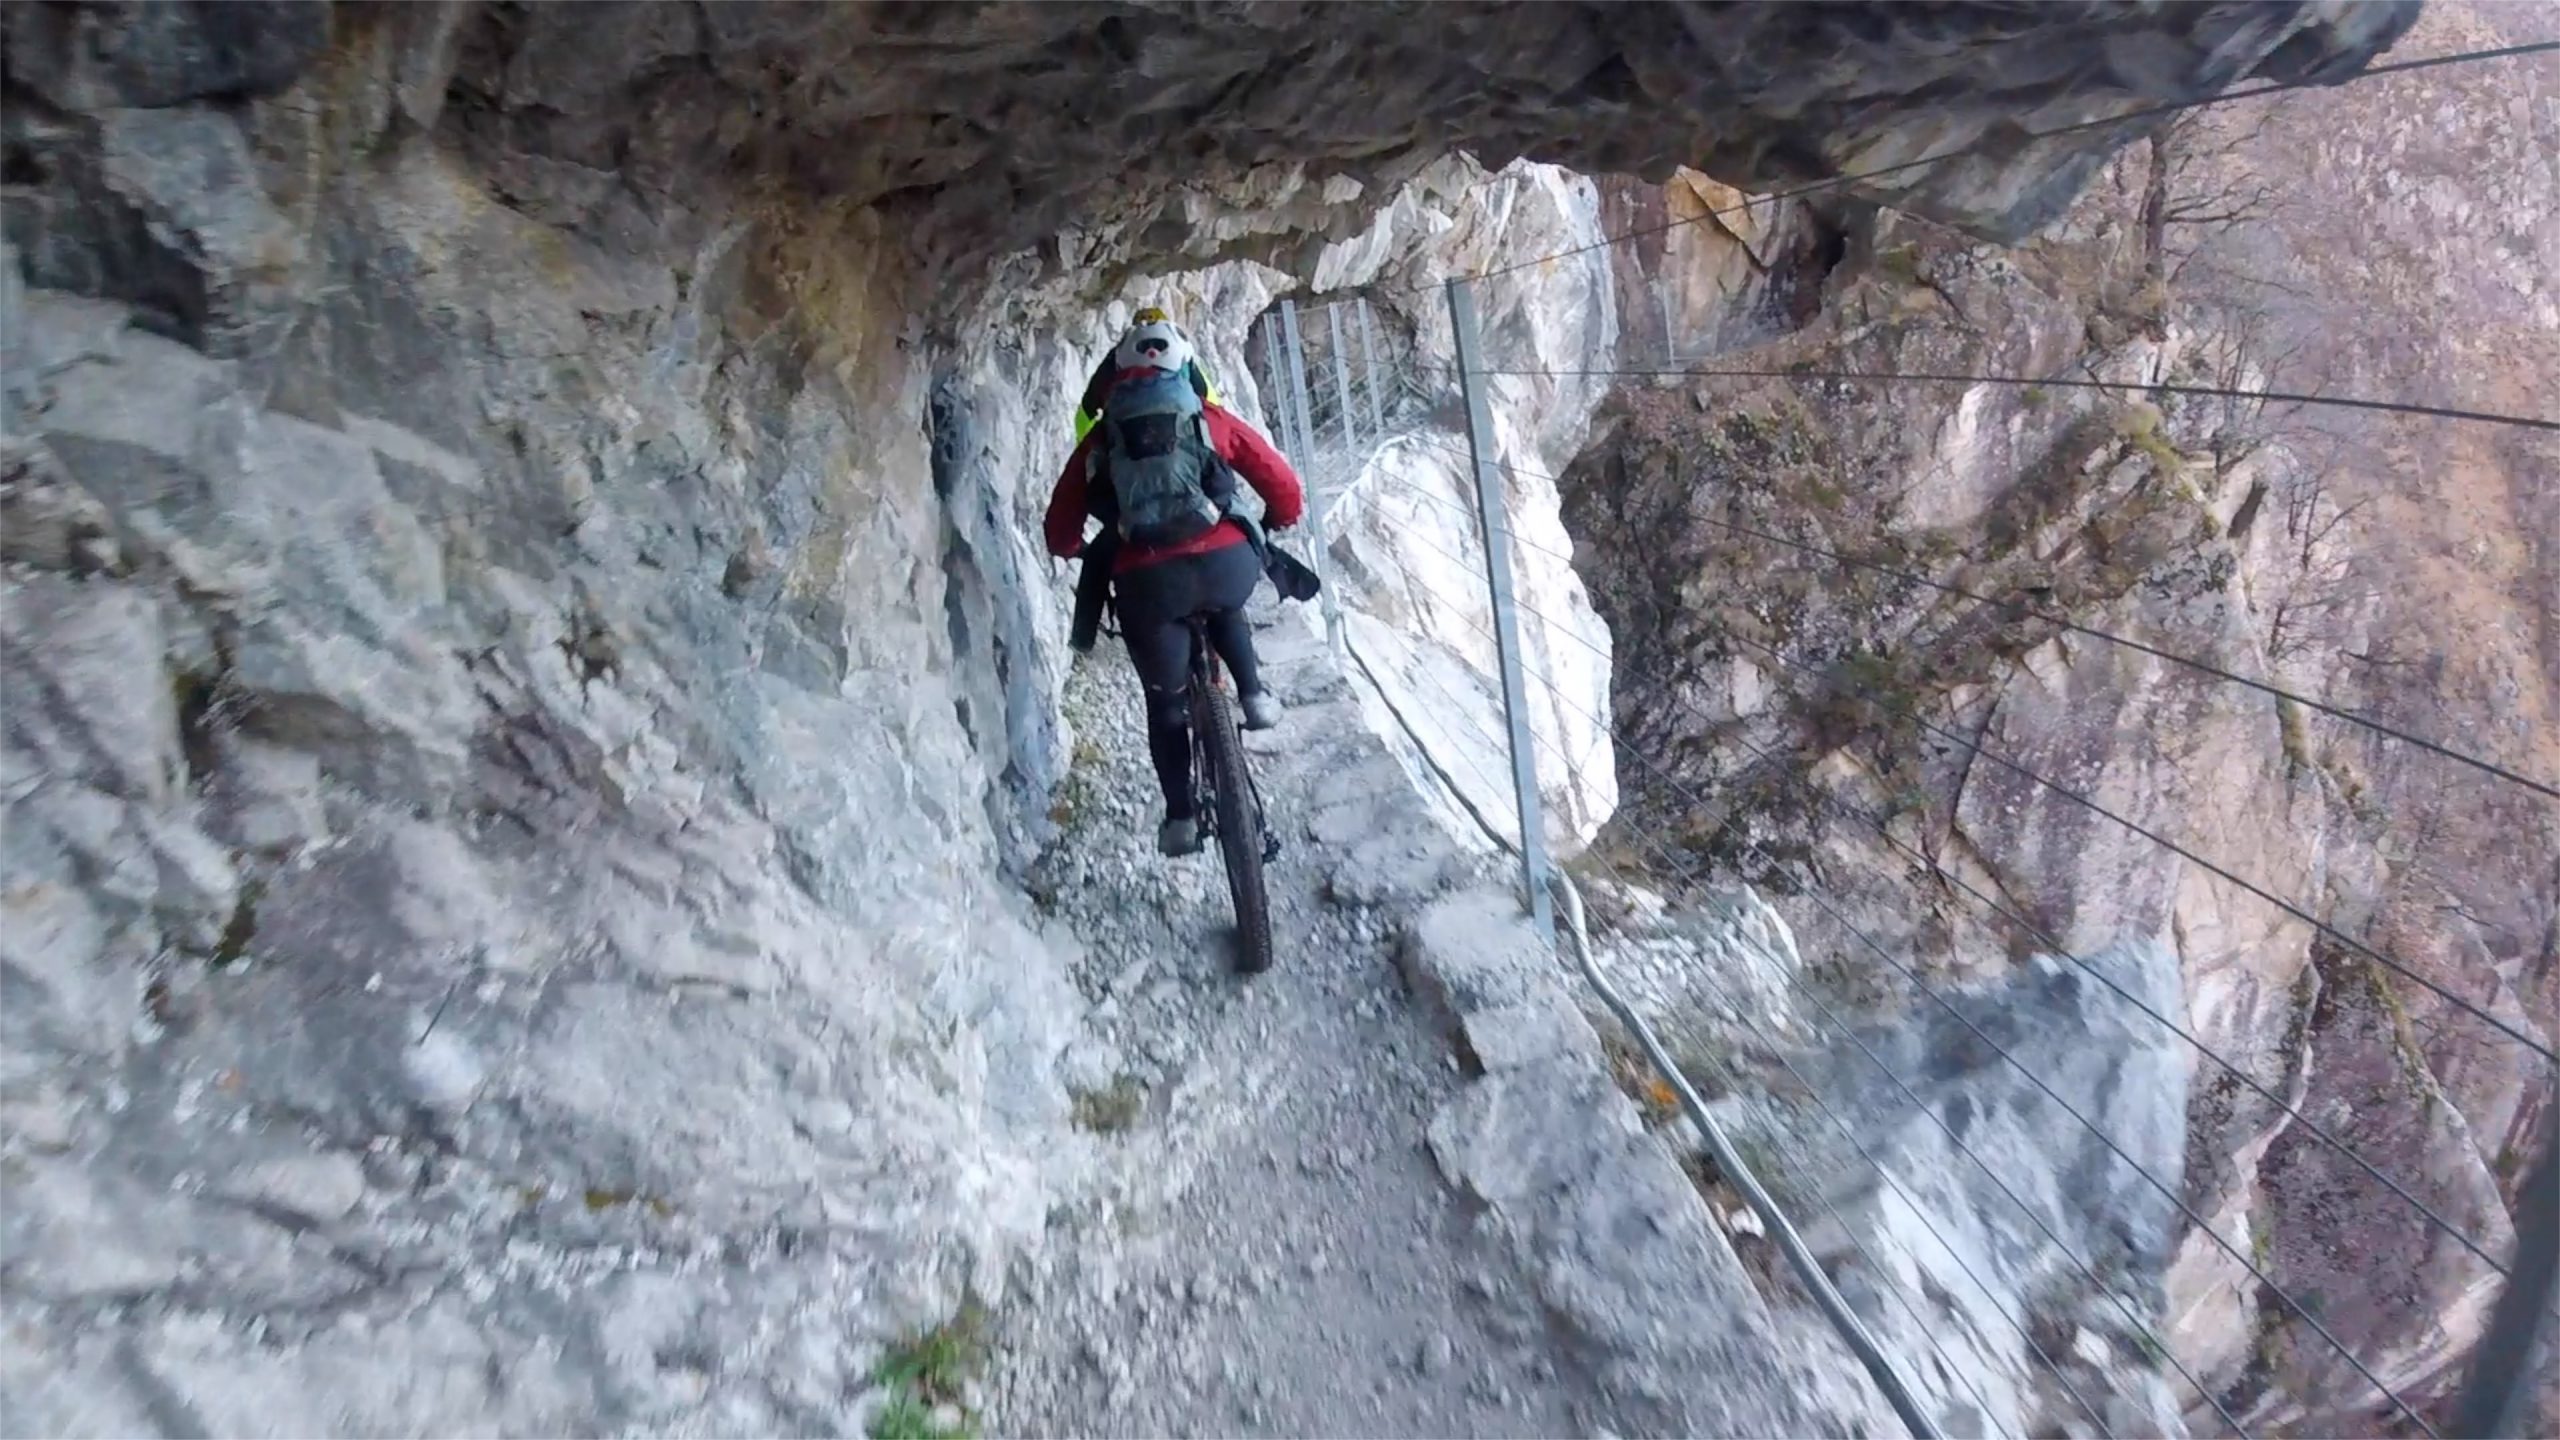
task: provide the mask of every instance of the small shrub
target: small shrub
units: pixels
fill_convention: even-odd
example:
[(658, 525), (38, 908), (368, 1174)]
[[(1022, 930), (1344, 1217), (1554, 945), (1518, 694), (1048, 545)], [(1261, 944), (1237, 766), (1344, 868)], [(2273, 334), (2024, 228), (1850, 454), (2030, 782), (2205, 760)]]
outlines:
[[(1738, 1162), (1746, 1167), (1783, 1213), (1806, 1214), (1815, 1202), (1815, 1193), (1795, 1162), (1781, 1152), (1771, 1138), (1750, 1130), (1740, 1130), (1727, 1134)], [(1696, 1153), (1696, 1179), (1729, 1192), (1733, 1208), (1743, 1204), (1741, 1188), (1719, 1166), (1710, 1152), (1701, 1147)]]
[(2493, 1170), (2502, 1183), (2511, 1185), (2517, 1184), (2527, 1162), (2527, 1155), (2523, 1146), (2514, 1140), (2510, 1140), (2502, 1146), (2493, 1164)]
[(1905, 244), (1892, 249), (1880, 251), (1873, 256), (1873, 272), (1880, 277), (1906, 286), (1922, 284), (1920, 252), (1917, 244)]
[(1089, 736), (1079, 736), (1071, 752), (1069, 769), (1058, 786), (1049, 814), (1052, 823), (1063, 829), (1073, 827), (1095, 793), (1107, 758), (1096, 741)]
[(1892, 658), (1871, 650), (1859, 649), (1850, 651), (1835, 664), (1818, 691), (1807, 697), (1807, 717), (1817, 744), (1826, 749), (1842, 748), (1864, 736), (1874, 736), (1890, 744), (1914, 729), (1914, 715), (1922, 708), (1925, 698)]
[(2187, 458), (2165, 435), (2159, 411), (2147, 405), (2128, 405), (2117, 416), (2117, 428), (2119, 436), (2151, 459), (2155, 474), (2162, 479), (2176, 479), (2183, 471)]
[(890, 1402), (873, 1421), (869, 1432), (874, 1440), (975, 1440), (975, 1419), (963, 1411), (956, 1426), (936, 1426), (933, 1411), (941, 1405), (961, 1406), (966, 1383), (983, 1368), (985, 1356), (985, 1314), (975, 1300), (966, 1302), (952, 1318), (891, 1351), (874, 1372), (874, 1382), (893, 1391)]
[(1145, 1089), (1133, 1076), (1121, 1075), (1102, 1089), (1076, 1092), (1072, 1098), (1072, 1120), (1078, 1128), (1097, 1134), (1117, 1134), (1132, 1128), (1141, 1112), (1145, 1096)]
[(1677, 1095), (1653, 1067), (1637, 1042), (1616, 1024), (1601, 1028), (1602, 1047), (1609, 1071), (1619, 1090), (1638, 1105), (1649, 1125), (1659, 1127), (1677, 1117), (1679, 1106)]
[(2297, 778), (2308, 770), (2313, 763), (2306, 715), (2300, 706), (2291, 700), (2279, 697), (2275, 701), (2279, 722), (2281, 751), (2286, 763), (2288, 779)]
[(2363, 977), (2378, 1011), (2390, 1028), (2393, 1049), (2403, 1076), (2414, 1097), (2432, 1101), (2437, 1088), (2430, 1066), (2419, 1040), (2414, 1022), (2387, 969), (2378, 962), (2368, 959), (2363, 962)]

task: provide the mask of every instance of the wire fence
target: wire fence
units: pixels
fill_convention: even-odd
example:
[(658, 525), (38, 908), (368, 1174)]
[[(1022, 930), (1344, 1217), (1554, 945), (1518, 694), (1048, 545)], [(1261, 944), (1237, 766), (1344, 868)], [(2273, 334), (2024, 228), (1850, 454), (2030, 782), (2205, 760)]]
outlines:
[(1434, 403), (1454, 390), (1452, 382), (1413, 355), (1414, 338), (1401, 332), (1394, 312), (1383, 315), (1365, 296), (1306, 308), (1286, 299), (1254, 324), (1247, 336), (1246, 353), (1262, 394), (1274, 398), (1265, 419), (1274, 439), (1316, 489), (1310, 500), (1328, 511), (1356, 485), (1371, 458), (1388, 439), (1431, 433)]
[[(2413, 1436), (2511, 1434), (2529, 1422), (2538, 1341), (2550, 1330), (2560, 1206), (2550, 1202), (2560, 1106), (2544, 1098), (2537, 1157), (2506, 1231), (2429, 1202), (2425, 1156), (2369, 1135), (2253, 1056), (2228, 1054), (2200, 1027), (2065, 941), (2038, 898), (1952, 863), (1941, 849), (1814, 774), (1815, 737), (1757, 739), (1677, 686), (1662, 687), (1695, 733), (1737, 748), (1815, 813), (1867, 839), (1882, 881), (1945, 896), (1998, 954), (2027, 949), (2085, 979), (2167, 1047), (2341, 1166), (2335, 1203), (2398, 1211), (2450, 1247), (2420, 1265), (2470, 1265), (2504, 1296), (2458, 1373), (2371, 1352), (2250, 1233), (2217, 1218), (2178, 1164), (2161, 1165), (2003, 1035), (1984, 992), (1929, 972), (1907, 945), (1833, 897), (1840, 877), (1747, 831), (1723, 854), (1640, 812), (1622, 812), (1610, 847), (1587, 848), (1571, 868), (1618, 895), (1703, 896), (1731, 886), (1740, 861), (1785, 883), (1906, 1000), (2020, 1082), (2057, 1135), (2076, 1133), (2197, 1241), (2328, 1362), (2338, 1393), (2277, 1394), (2267, 1366), (2190, 1361), (2159, 1299), (2123, 1282), (2123, 1257), (2081, 1236), (1934, 1101), (1930, 1081), (1871, 1040), (1875, 1019), (1793, 966), (1776, 965), (1823, 1044), (1890, 1091), (1898, 1107), (1879, 1123), (1781, 1045), (1762, 1046), (1763, 1079), (1726, 1065), (1722, 1076), (1837, 1134), (1876, 1187), (1923, 1221), (1920, 1231), (1867, 1229), (1837, 1202), (1842, 1180), (1801, 1156), (1745, 1155), (1678, 1058), (1612, 983), (1577, 880), (1547, 852), (1540, 794), (1577, 765), (1561, 745), (1528, 723), (1528, 695), (1605, 735), (1618, 771), (1693, 814), (1722, 815), (1693, 759), (1632, 738), (1607, 700), (1580, 694), (1522, 644), (1523, 621), (1611, 663), (1574, 617), (1546, 613), (1514, 570), (1522, 550), (1571, 565), (1573, 555), (1513, 534), (1508, 497), (1530, 482), (1560, 488), (1564, 479), (1497, 455), (1487, 396), (1493, 375), (1722, 376), (1892, 384), (2069, 385), (2163, 396), (2184, 392), (2343, 407), (2431, 422), (2560, 429), (2552, 417), (2258, 388), (2126, 384), (2060, 377), (1858, 373), (1734, 366), (1562, 372), (1489, 363), (1474, 332), (1475, 290), (1484, 282), (1524, 284), (1556, 264), (1671, 227), (1651, 227), (1448, 283), (1446, 316), (1361, 298), (1268, 316), (1255, 337), (1275, 437), (1312, 484), (1311, 515), (1335, 518), (1364, 487), (1463, 521), (1456, 545), (1416, 532), (1397, 537), (1483, 578), (1484, 606), (1453, 612), (1496, 659), (1461, 695), (1427, 665), (1400, 678), (1435, 721), (1412, 738), (1490, 836), (1519, 860), (1522, 907), (1542, 926), (1560, 909), (1567, 955), (1659, 1073), (1715, 1160), (1914, 1433), (2038, 1433), (2041, 1426), (2135, 1434), (2156, 1423), (2120, 1367), (2096, 1365), (1979, 1265), (1875, 1140), (1881, 1128), (1926, 1127), (2051, 1270), (2084, 1281), (2159, 1375), (2176, 1380), (2187, 1422), (2243, 1437), (2311, 1418)], [(2314, 898), (2251, 874), (2250, 862), (2130, 813), (2086, 786), (1802, 643), (1731, 636), (1801, 709), (1854, 701), (1972, 765), (1998, 771), (2226, 887), (2436, 1006), (2437, 1023), (2466, 1025), (2548, 1088), (2555, 1053), (2531, 1017), (2439, 977)], [(2004, 624), (2030, 620), (2318, 714), (2536, 803), (2560, 801), (2560, 779), (2219, 662), (2070, 618), (2037, 594), (1995, 592), (1893, 561), (1789, 537), (1698, 505), (1702, 524), (1849, 569), (1884, 573)], [(1974, 1293), (2063, 1411), (1999, 1403), (1903, 1288), (1886, 1284), (1846, 1300), (1832, 1272), (1850, 1251), (1872, 1272), (1904, 1267)], [(1460, 484), (1438, 485), (1376, 458), (1387, 446), (1418, 446)], [(2376, 74), (2548, 52), (2547, 44), (2379, 67)], [(1334, 641), (1383, 696), (1391, 686), (1331, 614)], [(1868, 1328), (1897, 1314), (1908, 1326), (1903, 1354), (1889, 1353)], [(1818, 1219), (1836, 1242), (1829, 1264), (1803, 1239)], [(1511, 798), (1517, 816), (1487, 815), (1492, 795)], [(1319, 565), (1334, 549), (1319, 527)]]

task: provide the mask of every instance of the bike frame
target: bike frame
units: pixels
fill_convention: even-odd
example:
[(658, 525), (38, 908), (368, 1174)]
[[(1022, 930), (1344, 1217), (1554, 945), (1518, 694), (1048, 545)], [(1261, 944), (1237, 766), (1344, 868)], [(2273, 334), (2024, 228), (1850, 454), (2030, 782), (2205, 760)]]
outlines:
[[(1195, 692), (1211, 688), (1224, 688), (1224, 667), (1207, 637), (1203, 616), (1193, 615), (1186, 622), (1190, 637), (1190, 684)], [(1214, 833), (1216, 776), (1212, 775), (1209, 748), (1195, 733), (1192, 766), (1196, 813), (1201, 817), (1203, 836)], [(1261, 835), (1264, 861), (1275, 860), (1281, 848), (1278, 837), (1269, 823), (1267, 810), (1250, 766), (1244, 766), (1244, 779), (1251, 800), (1255, 824)]]

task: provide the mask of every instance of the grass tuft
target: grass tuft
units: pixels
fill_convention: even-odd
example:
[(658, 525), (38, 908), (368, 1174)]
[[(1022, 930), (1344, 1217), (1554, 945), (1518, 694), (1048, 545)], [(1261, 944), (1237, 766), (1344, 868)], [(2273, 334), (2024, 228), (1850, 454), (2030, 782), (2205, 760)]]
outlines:
[(977, 1373), (984, 1361), (985, 1317), (983, 1309), (974, 1301), (965, 1302), (952, 1318), (890, 1351), (875, 1372), (874, 1382), (912, 1394), (928, 1405), (959, 1402), (966, 1382)]
[(868, 1431), (873, 1440), (977, 1440), (976, 1419), (962, 1408), (956, 1425), (937, 1426), (933, 1412), (941, 1406), (963, 1407), (966, 1384), (982, 1370), (986, 1359), (985, 1313), (975, 1300), (965, 1302), (952, 1318), (892, 1349), (874, 1371), (874, 1383), (892, 1390), (891, 1400), (873, 1420)]

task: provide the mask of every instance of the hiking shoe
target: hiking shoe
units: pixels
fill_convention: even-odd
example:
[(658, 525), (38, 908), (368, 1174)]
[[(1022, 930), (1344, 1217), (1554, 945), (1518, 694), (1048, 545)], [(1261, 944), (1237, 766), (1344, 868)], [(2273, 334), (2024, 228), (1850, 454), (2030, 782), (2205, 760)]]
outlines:
[(1182, 857), (1198, 853), (1202, 846), (1198, 819), (1192, 816), (1170, 816), (1159, 826), (1158, 847), (1161, 854), (1170, 857)]
[(1256, 731), (1268, 730), (1277, 726), (1284, 712), (1281, 702), (1266, 690), (1241, 697), (1241, 708), (1244, 716), (1243, 729)]

